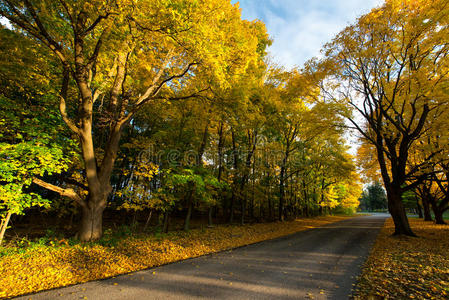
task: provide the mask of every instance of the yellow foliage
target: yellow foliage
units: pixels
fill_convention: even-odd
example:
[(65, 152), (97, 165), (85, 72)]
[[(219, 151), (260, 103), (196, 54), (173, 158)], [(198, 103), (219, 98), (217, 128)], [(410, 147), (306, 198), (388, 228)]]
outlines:
[(188, 232), (172, 232), (160, 238), (153, 236), (147, 236), (140, 238), (127, 238), (120, 242), (118, 246), (112, 247), (82, 244), (73, 246), (62, 246), (58, 248), (35, 248), (19, 254), (9, 255), (0, 258), (0, 297), (11, 297), (19, 295), (113, 276), (203, 255), (279, 237), (342, 220), (346, 217), (331, 216), (308, 219), (298, 219), (290, 222), (258, 224), (242, 226), (219, 226), (203, 230), (199, 229)]

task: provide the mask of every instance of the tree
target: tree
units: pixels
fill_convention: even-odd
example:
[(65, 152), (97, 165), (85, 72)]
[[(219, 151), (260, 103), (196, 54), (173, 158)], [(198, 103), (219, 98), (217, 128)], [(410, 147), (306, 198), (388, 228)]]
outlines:
[(1, 243), (11, 220), (16, 215), (22, 215), (32, 206), (49, 207), (51, 195), (44, 195), (30, 185), (34, 176), (44, 176), (54, 181), (58, 180), (63, 174), (77, 159), (77, 148), (58, 116), (58, 112), (50, 105), (55, 103), (55, 97), (51, 96), (52, 88), (47, 85), (53, 78), (51, 74), (54, 69), (54, 65), (44, 47), (30, 47), (34, 43), (28, 38), (20, 35), (5, 28), (0, 28), (0, 109), (2, 113), (0, 119), (0, 241)]
[[(59, 101), (59, 110), (64, 121), (78, 139), (84, 163), (87, 196), (35, 178), (34, 183), (68, 197), (81, 206), (83, 215), (78, 236), (83, 241), (99, 239), (102, 234), (102, 217), (107, 198), (112, 190), (110, 180), (117, 155), (123, 130), (145, 104), (161, 99), (168, 101), (180, 100), (195, 96), (208, 88), (206, 77), (214, 78), (220, 84), (225, 85), (231, 68), (235, 73), (246, 69), (249, 61), (256, 58), (259, 44), (258, 37), (261, 28), (241, 19), (238, 7), (224, 0), (178, 1), (163, 0), (159, 1), (68, 1), (1, 0), (0, 5), (0, 14), (8, 19), (17, 29), (41, 44), (47, 46), (59, 61), (61, 68)], [(203, 80), (202, 88), (190, 91), (187, 82)], [(95, 138), (98, 131), (102, 131), (103, 140)]]
[[(439, 107), (446, 99), (443, 92), (447, 79), (447, 54), (449, 53), (448, 32), (449, 9), (446, 1), (387, 1), (385, 5), (360, 18), (357, 23), (346, 28), (325, 48), (327, 59), (322, 66), (333, 70), (335, 76), (326, 83), (335, 87), (335, 81), (340, 83), (336, 89), (342, 97), (338, 97), (336, 92), (331, 96), (343, 101), (352, 107), (355, 113), (346, 115), (352, 127), (360, 133), (365, 141), (374, 146), (383, 182), (387, 192), (389, 210), (395, 223), (395, 234), (415, 235), (409, 225), (402, 199), (404, 193), (413, 189), (426, 175), (416, 176), (421, 168), (408, 168), (410, 148), (420, 139), (427, 135), (434, 122), (439, 122)], [(427, 164), (431, 157), (427, 157), (421, 164)]]
[(385, 191), (380, 182), (377, 181), (369, 185), (363, 193), (361, 200), (361, 205), (365, 210), (369, 211), (382, 210), (387, 209), (387, 200)]

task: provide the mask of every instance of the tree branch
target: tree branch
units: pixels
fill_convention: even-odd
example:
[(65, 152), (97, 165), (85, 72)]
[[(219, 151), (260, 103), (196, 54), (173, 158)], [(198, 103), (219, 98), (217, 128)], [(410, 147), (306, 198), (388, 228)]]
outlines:
[(59, 96), (60, 100), (59, 109), (63, 120), (72, 131), (78, 135), (80, 135), (80, 130), (75, 124), (69, 117), (66, 110), (66, 100), (67, 96), (70, 72), (65, 66), (63, 73), (63, 81), (60, 95)]
[(55, 192), (63, 196), (70, 198), (83, 207), (86, 207), (87, 205), (78, 193), (76, 193), (73, 189), (69, 188), (62, 188), (52, 184), (45, 182), (40, 179), (34, 177), (33, 182), (34, 183), (42, 187)]

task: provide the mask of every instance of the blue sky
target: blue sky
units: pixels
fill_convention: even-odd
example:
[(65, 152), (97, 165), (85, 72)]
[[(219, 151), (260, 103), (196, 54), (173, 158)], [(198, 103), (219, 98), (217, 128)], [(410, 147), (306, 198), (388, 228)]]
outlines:
[(237, 1), (233, 0), (232, 3), (239, 2), (243, 18), (250, 20), (258, 19), (264, 22), (270, 35), (274, 42), (270, 50), (271, 57), (273, 61), (289, 69), (296, 66), (301, 67), (306, 60), (318, 55), (323, 44), (331, 40), (336, 34), (347, 26), (355, 21), (358, 16), (368, 12), (373, 8), (382, 4), (384, 0), (243, 0)]

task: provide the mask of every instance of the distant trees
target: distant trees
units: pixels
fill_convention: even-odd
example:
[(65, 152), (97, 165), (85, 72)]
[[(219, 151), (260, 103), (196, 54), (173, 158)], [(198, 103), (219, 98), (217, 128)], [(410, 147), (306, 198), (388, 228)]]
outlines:
[(385, 191), (381, 183), (379, 182), (375, 182), (372, 184), (368, 185), (366, 189), (363, 192), (360, 201), (360, 208), (365, 211), (387, 210), (387, 199)]

